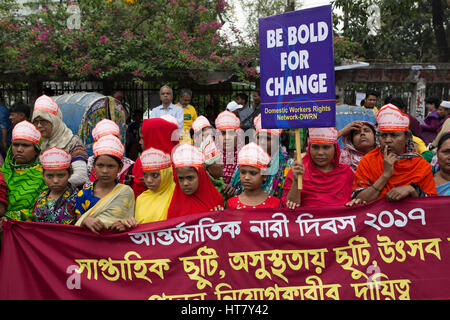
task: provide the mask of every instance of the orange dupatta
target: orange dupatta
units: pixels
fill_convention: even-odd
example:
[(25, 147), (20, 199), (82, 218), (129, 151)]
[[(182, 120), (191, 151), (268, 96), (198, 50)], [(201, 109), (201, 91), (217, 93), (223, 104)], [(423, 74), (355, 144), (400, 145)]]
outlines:
[[(411, 158), (401, 159), (396, 162), (394, 166), (394, 173), (388, 181), (380, 193), (378, 199), (384, 198), (387, 192), (392, 189), (397, 187), (414, 183), (419, 186), (422, 191), (428, 195), (437, 195), (434, 181), (430, 164), (421, 156)], [(379, 147), (377, 147), (362, 158), (355, 173), (353, 187), (354, 190), (368, 187), (374, 184), (383, 173), (384, 171), (384, 160), (383, 155)]]

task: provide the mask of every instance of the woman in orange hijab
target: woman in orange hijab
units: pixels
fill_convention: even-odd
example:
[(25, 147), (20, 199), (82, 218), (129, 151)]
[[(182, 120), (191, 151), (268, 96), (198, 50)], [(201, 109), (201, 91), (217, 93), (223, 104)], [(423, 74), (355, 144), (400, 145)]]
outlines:
[(407, 197), (432, 196), (437, 194), (430, 164), (422, 157), (414, 151), (411, 132), (409, 132), (409, 117), (401, 112), (396, 106), (389, 104), (384, 106), (377, 112), (378, 134), (379, 146), (367, 154), (362, 158), (355, 173), (352, 200), (348, 205), (374, 201), (374, 200), (384, 198), (389, 201), (399, 201)]

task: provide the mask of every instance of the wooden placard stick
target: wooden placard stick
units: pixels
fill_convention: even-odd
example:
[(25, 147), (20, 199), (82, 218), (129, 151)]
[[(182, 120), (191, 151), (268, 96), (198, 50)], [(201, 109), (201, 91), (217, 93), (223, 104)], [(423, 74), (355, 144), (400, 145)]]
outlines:
[[(295, 129), (296, 150), (297, 157), (297, 161), (302, 161), (302, 143), (300, 135), (300, 128), (296, 128), (298, 129)], [(299, 175), (297, 179), (298, 183), (298, 190), (301, 190), (302, 188), (302, 175)]]

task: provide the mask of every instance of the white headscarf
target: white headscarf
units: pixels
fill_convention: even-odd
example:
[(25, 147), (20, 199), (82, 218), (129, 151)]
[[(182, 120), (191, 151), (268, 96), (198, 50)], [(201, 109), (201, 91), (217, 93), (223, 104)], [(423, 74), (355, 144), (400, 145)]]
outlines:
[(42, 110), (34, 110), (32, 118), (32, 122), (39, 116), (48, 121), (53, 125), (52, 130), (50, 138), (46, 138), (42, 137), (41, 149), (44, 150), (54, 147), (65, 149), (71, 140), (73, 136), (72, 132), (66, 125), (62, 120), (62, 114), (59, 108), (57, 114), (55, 115), (49, 112)]

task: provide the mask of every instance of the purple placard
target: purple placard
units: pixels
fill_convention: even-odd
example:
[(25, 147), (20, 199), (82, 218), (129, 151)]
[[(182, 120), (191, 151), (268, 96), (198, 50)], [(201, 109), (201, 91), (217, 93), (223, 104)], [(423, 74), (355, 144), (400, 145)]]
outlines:
[(262, 124), (262, 128), (299, 128), (322, 127), (335, 127), (336, 117), (336, 110), (334, 75), (333, 36), (331, 5), (326, 5), (259, 19), (259, 37), (261, 84), (260, 88)]

